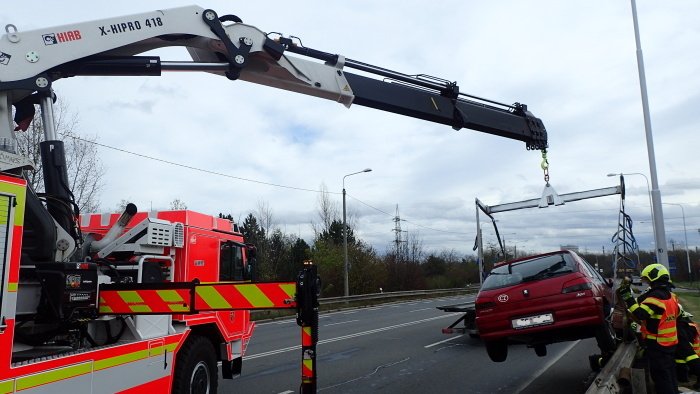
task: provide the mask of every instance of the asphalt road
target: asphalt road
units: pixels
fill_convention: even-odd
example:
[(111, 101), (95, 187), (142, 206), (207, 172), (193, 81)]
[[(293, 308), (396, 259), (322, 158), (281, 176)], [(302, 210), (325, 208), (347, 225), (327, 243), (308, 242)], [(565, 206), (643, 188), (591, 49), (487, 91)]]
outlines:
[[(330, 393), (479, 393), (584, 393), (586, 389), (584, 382), (590, 375), (588, 355), (598, 352), (594, 339), (550, 345), (546, 357), (537, 357), (532, 349), (521, 346), (510, 346), (508, 359), (503, 363), (491, 363), (480, 340), (458, 335), (443, 335), (440, 330), (458, 318), (459, 314), (446, 313), (436, 309), (437, 306), (470, 301), (472, 296), (456, 297), (406, 302), (321, 314), (317, 363), (319, 392)], [(300, 330), (293, 319), (258, 323), (244, 360), (242, 376), (233, 380), (219, 380), (220, 392), (267, 393), (294, 393), (298, 391), (300, 380)]]

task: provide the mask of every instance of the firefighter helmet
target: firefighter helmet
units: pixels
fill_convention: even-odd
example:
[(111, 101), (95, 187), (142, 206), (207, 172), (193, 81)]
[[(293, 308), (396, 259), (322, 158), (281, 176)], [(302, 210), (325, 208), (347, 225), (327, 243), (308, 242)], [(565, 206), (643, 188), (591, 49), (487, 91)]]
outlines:
[(669, 272), (666, 267), (661, 264), (655, 263), (647, 266), (643, 269), (641, 273), (641, 277), (648, 280), (651, 283), (660, 280), (670, 281), (670, 276)]

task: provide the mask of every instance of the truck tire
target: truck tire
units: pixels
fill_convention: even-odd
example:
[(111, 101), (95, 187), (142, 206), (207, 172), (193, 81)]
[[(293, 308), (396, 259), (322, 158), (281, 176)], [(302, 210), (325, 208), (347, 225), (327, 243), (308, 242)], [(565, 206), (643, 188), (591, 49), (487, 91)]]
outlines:
[(194, 334), (189, 337), (177, 356), (175, 368), (175, 374), (173, 382), (172, 392), (178, 394), (216, 394), (218, 383), (218, 374), (215, 350), (212, 344), (207, 338)]
[(508, 346), (507, 341), (503, 340), (499, 340), (497, 341), (485, 341), (486, 350), (490, 358), (493, 362), (502, 362), (506, 360), (508, 352)]

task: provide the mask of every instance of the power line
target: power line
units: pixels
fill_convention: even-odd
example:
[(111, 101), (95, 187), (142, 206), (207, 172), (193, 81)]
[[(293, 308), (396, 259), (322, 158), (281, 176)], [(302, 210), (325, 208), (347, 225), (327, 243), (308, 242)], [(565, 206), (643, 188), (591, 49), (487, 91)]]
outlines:
[(197, 171), (243, 181), (288, 189), (311, 192), (318, 193), (342, 194), (338, 192), (332, 192), (321, 190), (317, 190), (298, 187), (278, 184), (255, 180), (218, 172), (183, 164), (170, 161), (150, 156), (103, 144), (93, 141), (86, 140), (78, 137), (70, 136), (69, 137), (85, 142), (94, 144), (106, 148), (136, 156), (172, 165)]

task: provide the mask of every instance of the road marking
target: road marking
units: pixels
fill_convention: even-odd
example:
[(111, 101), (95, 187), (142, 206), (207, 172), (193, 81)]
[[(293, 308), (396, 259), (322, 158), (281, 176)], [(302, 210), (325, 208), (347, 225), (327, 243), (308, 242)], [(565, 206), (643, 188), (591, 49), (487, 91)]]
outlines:
[[(435, 317), (418, 320), (380, 328), (348, 335), (318, 341), (318, 345), (340, 341), (353, 338), (377, 333), (398, 328), (410, 326), (440, 319), (451, 318), (458, 315), (462, 315), (462, 313), (457, 312)], [(301, 349), (300, 345), (264, 352), (243, 357), (243, 360), (255, 359)]]
[(324, 325), (324, 327), (332, 326), (335, 325), (344, 324), (354, 322), (360, 321), (358, 320), (351, 320), (349, 321), (340, 322), (336, 323), (332, 323)]
[(545, 372), (563, 357), (567, 353), (582, 340), (577, 340), (568, 346), (556, 357), (551, 360), (536, 372), (529, 380), (524, 383), (516, 390), (513, 392), (519, 393), (525, 389), (531, 384), (540, 376)]
[(414, 312), (422, 311), (427, 310), (432, 310), (435, 308), (423, 308), (421, 309), (420, 309), (409, 311), (409, 313)]
[[(274, 321), (269, 321), (258, 323), (256, 321), (256, 326), (275, 325), (281, 325), (293, 323), (297, 323), (295, 319), (284, 319), (286, 320)], [(328, 315), (319, 315), (319, 319), (327, 318), (331, 316)]]
[(424, 348), (428, 348), (444, 343), (461, 337), (465, 335), (463, 334), (461, 335), (455, 336), (438, 342), (428, 345), (424, 346)]
[(287, 390), (288, 391), (284, 391), (277, 394), (291, 394), (295, 393), (295, 391)]

